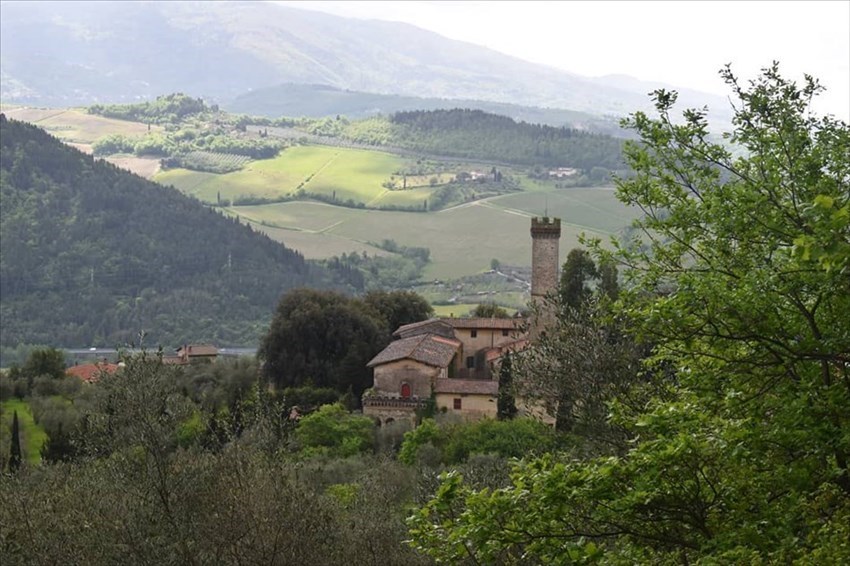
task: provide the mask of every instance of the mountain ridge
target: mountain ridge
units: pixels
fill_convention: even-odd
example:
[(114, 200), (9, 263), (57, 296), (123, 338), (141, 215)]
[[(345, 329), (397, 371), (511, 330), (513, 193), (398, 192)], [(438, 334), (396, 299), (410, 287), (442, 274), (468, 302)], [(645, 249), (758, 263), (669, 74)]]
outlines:
[[(271, 87), (282, 83), (325, 84), (333, 87), (381, 94), (478, 100), (620, 115), (650, 107), (646, 92), (636, 92), (603, 85), (575, 74), (534, 63), (398, 22), (353, 19), (267, 3), (198, 3), (66, 4), (46, 2), (22, 5), (3, 3), (0, 33), (4, 101), (56, 105), (147, 99), (166, 92), (187, 92), (224, 103), (252, 89)], [(707, 94), (698, 106), (721, 99)]]

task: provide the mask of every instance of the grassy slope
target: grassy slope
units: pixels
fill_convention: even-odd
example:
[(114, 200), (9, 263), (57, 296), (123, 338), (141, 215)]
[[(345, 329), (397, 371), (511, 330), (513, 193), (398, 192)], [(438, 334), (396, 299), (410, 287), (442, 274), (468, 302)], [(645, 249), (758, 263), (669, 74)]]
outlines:
[(23, 459), (30, 465), (38, 465), (41, 461), (40, 449), (48, 438), (45, 431), (35, 423), (29, 406), (27, 402), (19, 399), (9, 399), (0, 403), (0, 410), (2, 426), (0, 430), (0, 448), (4, 460), (8, 460), (11, 438), (11, 428), (14, 412), (17, 411), (20, 430), (20, 437)]
[(220, 193), (222, 201), (244, 197), (278, 198), (293, 193), (303, 182), (303, 187), (307, 192), (333, 196), (342, 201), (350, 199), (356, 202), (369, 202), (387, 192), (381, 185), (390, 178), (391, 173), (403, 168), (406, 162), (404, 158), (383, 152), (322, 146), (297, 146), (286, 150), (274, 159), (253, 162), (242, 170), (222, 175), (195, 172), (182, 169), (175, 169), (159, 173), (154, 180), (161, 183), (173, 185), (180, 190), (208, 203), (215, 203)]

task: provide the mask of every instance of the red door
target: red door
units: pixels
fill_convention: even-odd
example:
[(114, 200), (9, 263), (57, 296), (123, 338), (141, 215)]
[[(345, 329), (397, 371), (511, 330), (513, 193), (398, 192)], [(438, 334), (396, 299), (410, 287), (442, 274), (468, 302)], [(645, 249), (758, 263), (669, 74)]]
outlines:
[(401, 397), (405, 399), (409, 398), (411, 396), (411, 392), (409, 384), (405, 383), (404, 382), (401, 386)]

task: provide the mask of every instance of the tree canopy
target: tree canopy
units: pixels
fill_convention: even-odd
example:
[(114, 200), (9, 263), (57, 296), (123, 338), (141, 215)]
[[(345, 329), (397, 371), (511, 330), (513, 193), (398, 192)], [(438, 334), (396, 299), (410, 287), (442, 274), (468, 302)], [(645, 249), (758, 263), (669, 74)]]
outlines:
[(847, 563), (850, 559), (850, 478), (847, 466), (850, 443), (850, 128), (840, 120), (812, 115), (809, 104), (822, 88), (808, 75), (802, 87), (782, 77), (776, 63), (744, 87), (727, 66), (721, 73), (735, 96), (734, 129), (721, 144), (709, 137), (705, 110), (688, 110), (674, 119), (675, 92), (656, 91), (657, 118), (637, 112), (624, 122), (640, 135), (640, 142), (628, 143), (625, 152), (635, 175), (618, 181), (619, 199), (643, 209), (642, 238), (598, 254), (627, 268), (615, 311), (635, 336), (654, 345), (644, 369), (670, 368), (655, 375), (659, 392), (640, 407), (612, 401), (612, 418), (635, 438), (625, 455), (579, 460), (550, 456), (516, 465), (510, 488), (478, 493), (455, 474), (447, 475), (436, 496), (411, 518), (413, 544), (441, 561), (476, 560), (480, 563), (570, 563), (593, 559), (611, 563), (759, 563), (770, 562)]
[(365, 366), (390, 340), (390, 335), (399, 325), (426, 319), (433, 313), (429, 304), (413, 292), (370, 292), (364, 299), (349, 297), (337, 292), (297, 289), (283, 296), (276, 310), (268, 332), (262, 342), (258, 355), (263, 361), (263, 373), (270, 382), (281, 388), (309, 385), (315, 387), (329, 387), (344, 393), (350, 390), (358, 399), (365, 389), (371, 386), (371, 370)]

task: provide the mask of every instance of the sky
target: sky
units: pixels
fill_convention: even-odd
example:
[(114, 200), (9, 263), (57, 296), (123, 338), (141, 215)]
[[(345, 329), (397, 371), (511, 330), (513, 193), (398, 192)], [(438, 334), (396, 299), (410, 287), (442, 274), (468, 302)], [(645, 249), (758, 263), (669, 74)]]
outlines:
[(323, 11), (341, 16), (406, 22), (450, 38), (477, 44), (533, 62), (591, 77), (618, 74), (723, 95), (730, 92), (717, 73), (728, 62), (739, 77), (748, 80), (756, 77), (761, 69), (778, 60), (783, 76), (801, 83), (805, 73), (814, 76), (828, 90), (816, 100), (815, 109), (850, 122), (850, 0), (806, 1), (549, 1), (319, 1), (303, 0), (277, 2), (297, 8)]

